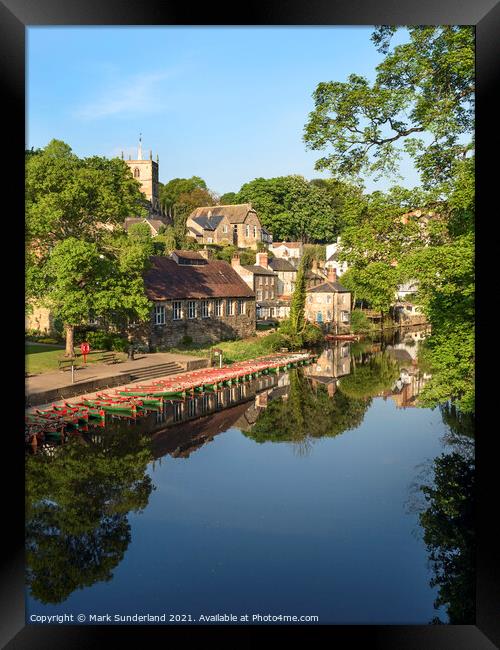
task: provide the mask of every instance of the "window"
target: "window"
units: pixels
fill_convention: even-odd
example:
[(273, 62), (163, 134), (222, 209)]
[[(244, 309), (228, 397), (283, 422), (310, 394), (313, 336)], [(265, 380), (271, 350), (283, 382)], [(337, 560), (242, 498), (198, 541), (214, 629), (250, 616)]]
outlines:
[(348, 323), (349, 321), (349, 312), (345, 311), (342, 311), (341, 314), (341, 318), (342, 322)]
[(208, 300), (205, 300), (201, 301), (201, 317), (204, 318), (208, 318), (209, 314), (209, 304)]
[(270, 299), (274, 299), (274, 291), (271, 290), (269, 293), (269, 295)]
[(327, 319), (330, 320), (331, 320), (331, 311), (327, 311)]
[(161, 305), (156, 305), (154, 309), (154, 321), (155, 325), (164, 325), (166, 321), (165, 314), (165, 306)]
[(228, 232), (228, 228), (227, 225), (223, 225), (223, 228), (222, 229), (223, 233), (227, 233)]
[(237, 303), (238, 305), (238, 312), (237, 310), (238, 315), (241, 315), (245, 313), (245, 301), (242, 299), (238, 299)]
[(313, 296), (311, 295), (309, 296), (308, 297), (308, 301), (310, 304), (313, 300)]
[(233, 314), (233, 303), (232, 299), (228, 299), (230, 298), (226, 299), (226, 316), (232, 316)]
[(222, 299), (216, 299), (214, 303), (214, 308), (215, 316), (220, 317), (222, 314)]
[(254, 226), (253, 228), (254, 234), (254, 238), (257, 238), (257, 226)]
[(248, 225), (246, 225), (246, 237), (248, 238), (250, 235), (250, 226)]
[(196, 316), (196, 302), (194, 301), (188, 301), (188, 318), (193, 320)]
[(267, 299), (268, 299), (268, 290), (266, 289), (264, 293), (264, 298)]
[(182, 304), (180, 301), (176, 301), (174, 302), (173, 303), (173, 320), (178, 320), (182, 319)]
[(327, 295), (327, 303), (330, 303), (331, 301), (331, 295)]
[(134, 178), (139, 178), (140, 176), (140, 172), (139, 168), (135, 167), (137, 168), (134, 168)]
[(258, 279), (258, 283), (259, 285), (263, 285), (263, 278), (261, 275)]
[(260, 301), (262, 300), (262, 290), (258, 290), (256, 293), (257, 300)]
[(207, 243), (213, 243), (213, 238), (211, 237), (207, 237)]

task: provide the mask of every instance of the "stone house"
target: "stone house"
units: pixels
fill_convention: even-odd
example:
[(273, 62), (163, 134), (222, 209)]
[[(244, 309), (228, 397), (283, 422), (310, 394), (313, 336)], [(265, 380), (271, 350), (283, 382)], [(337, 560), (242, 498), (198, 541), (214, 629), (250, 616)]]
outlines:
[(244, 338), (255, 334), (255, 294), (227, 262), (208, 259), (208, 252), (182, 251), (172, 251), (171, 257), (155, 256), (151, 257), (152, 267), (145, 275), (145, 284), (147, 296), (154, 304), (150, 327), (142, 336), (151, 348), (176, 346), (185, 337), (190, 337), (193, 342), (204, 344), (231, 338)]
[(250, 248), (257, 249), (258, 243), (268, 243), (270, 233), (263, 228), (256, 212), (248, 202), (244, 204), (209, 206), (196, 208), (189, 216), (186, 223), (188, 234), (201, 243), (226, 243), (234, 245), (240, 248)]
[(302, 242), (282, 242), (276, 242), (272, 243), (271, 249), (275, 257), (278, 258), (288, 260), (297, 267), (303, 252), (303, 246)]
[(235, 255), (231, 262), (232, 267), (251, 289), (255, 293), (257, 317), (263, 319), (278, 317), (276, 311), (279, 306), (278, 301), (278, 276), (273, 270), (268, 267), (268, 257), (267, 253), (261, 252), (256, 254), (256, 265), (241, 265), (239, 256)]
[(339, 332), (349, 330), (352, 297), (350, 291), (344, 287), (338, 282), (335, 269), (330, 269), (326, 280), (315, 286), (308, 288), (306, 292), (305, 315), (306, 320), (323, 325), (327, 331)]

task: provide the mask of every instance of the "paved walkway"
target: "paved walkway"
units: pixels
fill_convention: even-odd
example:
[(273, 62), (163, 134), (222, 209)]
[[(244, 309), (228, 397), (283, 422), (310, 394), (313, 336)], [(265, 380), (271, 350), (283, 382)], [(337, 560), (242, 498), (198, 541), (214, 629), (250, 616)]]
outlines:
[[(169, 353), (153, 353), (149, 354), (141, 353), (132, 361), (126, 361), (114, 364), (94, 363), (84, 367), (80, 366), (74, 373), (74, 384), (71, 380), (71, 370), (57, 371), (39, 374), (26, 379), (26, 394), (33, 397), (37, 394), (47, 393), (51, 391), (66, 390), (72, 389), (73, 395), (78, 395), (78, 384), (82, 385), (82, 395), (88, 389), (89, 383), (104, 380), (113, 380), (114, 385), (122, 385), (118, 380), (123, 379), (123, 385), (129, 384), (129, 376), (137, 371), (172, 362), (178, 363), (182, 367), (178, 373), (187, 372), (188, 365), (200, 367), (208, 364), (208, 359), (201, 357)], [(141, 383), (135, 381), (131, 383)]]

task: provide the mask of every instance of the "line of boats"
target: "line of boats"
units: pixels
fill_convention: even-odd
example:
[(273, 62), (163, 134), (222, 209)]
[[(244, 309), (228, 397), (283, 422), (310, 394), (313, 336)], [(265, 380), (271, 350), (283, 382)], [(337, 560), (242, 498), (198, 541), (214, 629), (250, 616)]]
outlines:
[(96, 426), (104, 426), (107, 413), (132, 418), (145, 414), (149, 411), (161, 409), (165, 400), (171, 401), (180, 400), (205, 392), (214, 392), (256, 378), (263, 374), (276, 373), (311, 363), (317, 356), (306, 353), (287, 354), (283, 353), (247, 361), (238, 362), (222, 368), (204, 368), (164, 379), (160, 379), (143, 386), (125, 387), (110, 393), (101, 393), (92, 398), (82, 398), (76, 402), (66, 402), (61, 406), (54, 404), (48, 409), (37, 409), (25, 415), (25, 438), (27, 443), (36, 444), (46, 438), (63, 438), (67, 430), (80, 431), (88, 429), (89, 422)]

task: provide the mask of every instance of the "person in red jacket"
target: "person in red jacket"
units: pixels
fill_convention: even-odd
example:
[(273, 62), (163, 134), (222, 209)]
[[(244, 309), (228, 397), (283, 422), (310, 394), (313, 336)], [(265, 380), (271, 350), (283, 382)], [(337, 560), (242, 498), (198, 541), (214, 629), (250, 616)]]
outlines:
[(88, 342), (85, 341), (81, 343), (80, 348), (83, 358), (84, 363), (88, 362), (87, 361), (87, 355), (89, 354), (90, 350), (90, 346)]

